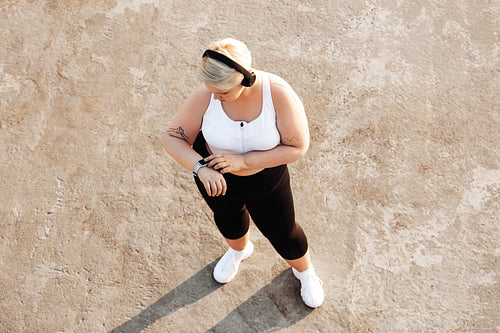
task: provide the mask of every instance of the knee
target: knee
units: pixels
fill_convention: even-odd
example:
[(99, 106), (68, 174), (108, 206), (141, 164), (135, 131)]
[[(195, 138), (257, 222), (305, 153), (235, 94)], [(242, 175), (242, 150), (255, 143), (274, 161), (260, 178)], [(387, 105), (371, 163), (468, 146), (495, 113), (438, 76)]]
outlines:
[(276, 250), (284, 259), (291, 260), (297, 259), (303, 256), (307, 252), (308, 248), (308, 243), (307, 238), (301, 227), (297, 225), (296, 226), (293, 231), (285, 234), (278, 234), (274, 237), (270, 237), (269, 239), (273, 246)]
[(238, 213), (228, 214), (214, 214), (214, 220), (219, 230), (224, 237), (230, 239), (237, 239), (245, 235), (249, 228), (249, 217), (248, 213), (244, 210)]

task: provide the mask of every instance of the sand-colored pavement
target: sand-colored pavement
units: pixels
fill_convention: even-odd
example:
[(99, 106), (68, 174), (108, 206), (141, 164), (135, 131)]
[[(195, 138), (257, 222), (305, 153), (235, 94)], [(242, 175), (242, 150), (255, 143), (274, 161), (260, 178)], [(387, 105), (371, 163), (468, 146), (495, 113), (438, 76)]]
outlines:
[[(234, 1), (126, 0), (86, 1), (0, 1), (0, 332), (500, 332), (500, 221), (500, 3), (494, 0), (416, 1), (383, 0), (323, 1)], [(323, 280), (327, 299), (322, 307), (312, 310), (302, 304), (297, 279), (253, 225), (251, 238), (256, 246), (254, 254), (242, 263), (237, 279), (222, 287), (211, 278), (211, 271), (226, 247), (189, 174), (165, 153), (159, 139), (185, 98), (200, 84), (196, 71), (203, 50), (210, 41), (230, 36), (245, 41), (251, 50), (255, 68), (272, 72), (287, 80), (303, 100), (309, 120), (311, 146), (305, 157), (290, 166), (298, 221), (308, 234), (315, 269)]]

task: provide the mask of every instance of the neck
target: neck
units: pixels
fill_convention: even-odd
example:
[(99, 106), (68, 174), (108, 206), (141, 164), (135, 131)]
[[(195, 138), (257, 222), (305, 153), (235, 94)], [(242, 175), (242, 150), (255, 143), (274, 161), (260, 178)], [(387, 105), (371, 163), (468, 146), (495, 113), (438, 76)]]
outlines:
[(260, 93), (260, 86), (261, 76), (257, 73), (257, 78), (255, 84), (250, 87), (243, 87), (243, 89), (239, 97), (235, 102), (244, 102), (249, 98), (251, 98), (253, 94), (257, 91)]

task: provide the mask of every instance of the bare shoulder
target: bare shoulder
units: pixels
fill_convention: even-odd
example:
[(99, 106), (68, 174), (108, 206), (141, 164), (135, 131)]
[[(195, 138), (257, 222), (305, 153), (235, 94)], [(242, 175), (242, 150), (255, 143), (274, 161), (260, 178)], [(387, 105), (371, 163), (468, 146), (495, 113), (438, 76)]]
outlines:
[(187, 108), (191, 114), (191, 112), (200, 113), (204, 113), (208, 106), (210, 102), (210, 98), (211, 94), (210, 90), (204, 85), (202, 84), (187, 98), (182, 107), (182, 112)]
[(284, 93), (288, 93), (290, 89), (291, 90), (293, 91), (290, 85), (284, 79), (279, 76), (275, 74), (270, 73), (266, 73), (269, 79), (272, 93), (275, 94), (275, 93), (278, 95)]
[(302, 103), (300, 99), (291, 86), (282, 78), (277, 75), (271, 73), (267, 73), (270, 81), (272, 99), (276, 109), (278, 112), (283, 109), (288, 110), (286, 109), (294, 108), (303, 109)]

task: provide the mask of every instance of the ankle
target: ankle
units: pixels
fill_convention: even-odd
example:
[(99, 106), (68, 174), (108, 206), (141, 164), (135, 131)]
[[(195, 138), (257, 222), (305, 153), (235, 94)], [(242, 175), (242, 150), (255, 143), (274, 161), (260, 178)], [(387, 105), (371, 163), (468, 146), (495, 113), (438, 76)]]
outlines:
[(231, 249), (236, 252), (238, 253), (242, 253), (243, 252), (249, 248), (250, 241), (247, 241), (244, 246), (237, 246), (239, 247), (231, 246), (230, 244), (230, 249)]
[(242, 252), (247, 248), (248, 244), (247, 244), (243, 247), (237, 247), (237, 248), (230, 246), (229, 248), (234, 251), (237, 252)]
[(300, 275), (311, 274), (315, 274), (314, 268), (312, 265), (307, 268), (301, 271), (297, 270), (299, 269), (293, 268), (297, 274), (298, 273)]

